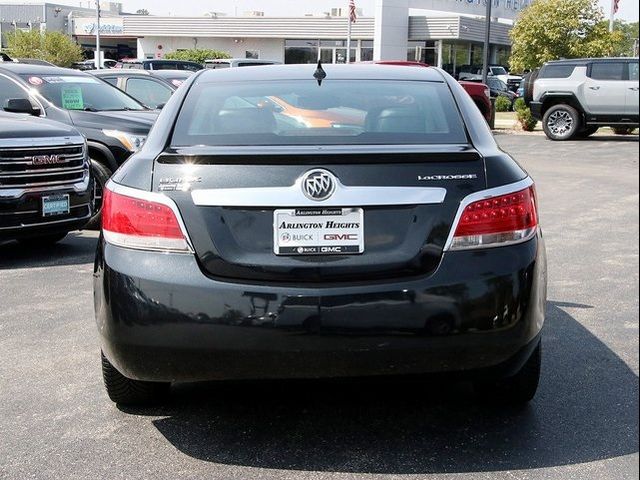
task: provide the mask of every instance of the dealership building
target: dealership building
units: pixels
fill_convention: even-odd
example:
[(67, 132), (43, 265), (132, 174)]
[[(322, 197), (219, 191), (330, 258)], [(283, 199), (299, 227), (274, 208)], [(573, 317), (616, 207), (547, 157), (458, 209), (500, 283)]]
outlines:
[[(101, 46), (109, 58), (132, 57), (142, 59), (160, 58), (172, 51), (194, 48), (207, 48), (224, 51), (237, 58), (256, 58), (291, 63), (314, 63), (320, 60), (326, 63), (344, 63), (347, 59), (347, 24), (346, 9), (333, 9), (325, 14), (296, 17), (268, 17), (262, 12), (249, 12), (241, 16), (228, 16), (213, 13), (200, 17), (159, 16), (114, 14), (119, 9), (110, 7), (100, 20)], [(358, 18), (352, 29), (350, 61), (414, 59), (453, 71), (461, 65), (482, 63), (485, 26), (483, 0), (377, 0), (375, 16)], [(511, 23), (521, 9), (528, 5), (529, 0), (492, 0), (495, 17), (492, 23), (490, 56), (493, 63), (506, 64), (510, 53), (511, 43), (509, 35)], [(87, 50), (95, 49), (96, 17), (84, 8), (58, 14), (66, 18), (65, 29)], [(438, 14), (418, 14), (412, 9), (424, 9)], [(0, 3), (0, 18), (6, 23), (2, 18), (4, 7)]]

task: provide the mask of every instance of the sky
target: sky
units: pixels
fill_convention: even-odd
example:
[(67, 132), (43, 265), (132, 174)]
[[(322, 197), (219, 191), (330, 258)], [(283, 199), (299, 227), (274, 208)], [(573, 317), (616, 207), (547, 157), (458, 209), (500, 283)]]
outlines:
[[(205, 3), (200, 0), (181, 0), (177, 2), (173, 0), (121, 0), (126, 11), (133, 12), (139, 9), (148, 9), (151, 14), (160, 15), (193, 16), (201, 16), (208, 11), (223, 12), (232, 15), (254, 10), (263, 11), (269, 16), (298, 16), (307, 13), (321, 14), (333, 7), (337, 7), (348, 4), (348, 0), (209, 0)], [(620, 10), (617, 17), (631, 22), (638, 21), (638, 0), (620, 0)], [(366, 16), (373, 16), (375, 0), (356, 0), (357, 7), (363, 9)], [(607, 16), (610, 10), (611, 0), (599, 0)], [(179, 4), (179, 9), (175, 7)]]

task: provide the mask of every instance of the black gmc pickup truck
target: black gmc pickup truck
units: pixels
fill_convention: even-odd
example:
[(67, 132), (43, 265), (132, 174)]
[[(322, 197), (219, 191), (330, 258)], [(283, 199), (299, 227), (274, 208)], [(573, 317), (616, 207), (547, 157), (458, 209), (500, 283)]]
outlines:
[(25, 115), (0, 113), (0, 241), (15, 239), (27, 243), (42, 245), (54, 243), (64, 238), (71, 231), (83, 227), (92, 216), (94, 190), (90, 170), (86, 140), (75, 128), (57, 122)]

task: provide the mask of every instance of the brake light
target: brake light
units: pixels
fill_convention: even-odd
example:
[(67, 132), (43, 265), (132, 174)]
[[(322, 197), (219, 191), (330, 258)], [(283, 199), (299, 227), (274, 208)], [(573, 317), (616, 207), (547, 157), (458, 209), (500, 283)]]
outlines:
[(535, 188), (531, 186), (526, 189), (503, 195), (483, 199), (467, 205), (460, 216), (450, 248), (450, 250), (500, 246), (526, 241), (534, 235), (538, 226), (538, 214), (537, 210)]
[[(110, 184), (104, 191), (102, 215), (102, 228), (104, 237), (107, 242), (122, 247), (137, 249), (176, 252), (189, 252), (189, 246), (175, 212), (170, 205), (171, 200), (163, 198), (159, 195), (142, 192), (138, 193), (133, 189), (127, 189), (127, 195), (113, 190)], [(144, 197), (158, 195), (155, 201)]]

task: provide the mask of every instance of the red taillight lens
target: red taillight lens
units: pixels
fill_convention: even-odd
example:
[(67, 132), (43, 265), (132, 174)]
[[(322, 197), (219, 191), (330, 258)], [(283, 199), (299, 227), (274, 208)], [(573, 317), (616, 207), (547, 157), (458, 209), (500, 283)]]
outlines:
[(102, 227), (104, 236), (107, 242), (120, 246), (139, 249), (174, 251), (188, 251), (188, 244), (175, 213), (171, 207), (162, 203), (117, 193), (107, 187), (104, 191), (104, 196), (102, 214)]
[(535, 190), (533, 186), (522, 190), (504, 195), (481, 200), (470, 204), (464, 210), (457, 225), (451, 249), (475, 248), (485, 246), (494, 246), (526, 240), (532, 236), (538, 225), (538, 219)]

